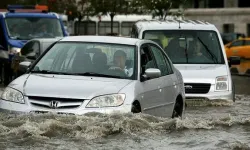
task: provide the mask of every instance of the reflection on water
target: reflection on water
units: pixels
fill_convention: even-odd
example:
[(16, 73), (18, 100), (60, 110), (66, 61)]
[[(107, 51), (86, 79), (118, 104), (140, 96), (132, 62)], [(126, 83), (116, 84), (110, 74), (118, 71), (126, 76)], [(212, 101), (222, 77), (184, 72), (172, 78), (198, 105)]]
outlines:
[(250, 97), (242, 95), (237, 95), (236, 104), (229, 101), (217, 101), (206, 105), (204, 102), (202, 105), (197, 106), (197, 103), (189, 103), (184, 119), (171, 119), (161, 118), (143, 114), (115, 114), (107, 115), (96, 113), (91, 113), (81, 116), (68, 115), (46, 114), (14, 115), (0, 114), (0, 149), (60, 149), (120, 149), (160, 149), (165, 150), (167, 146), (170, 149), (249, 149), (250, 133), (250, 117), (249, 113), (250, 103)]

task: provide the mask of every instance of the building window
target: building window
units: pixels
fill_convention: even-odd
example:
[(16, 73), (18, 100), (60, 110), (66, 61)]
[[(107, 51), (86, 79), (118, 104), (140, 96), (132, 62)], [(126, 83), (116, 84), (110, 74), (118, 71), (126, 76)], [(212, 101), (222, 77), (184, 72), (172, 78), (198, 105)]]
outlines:
[(135, 22), (122, 22), (121, 25), (121, 35), (124, 36), (129, 36), (131, 33), (132, 27)]
[(238, 0), (238, 7), (250, 7), (250, 1), (248, 0)]
[(224, 24), (223, 27), (223, 32), (226, 33), (230, 33), (234, 32), (234, 24)]
[(192, 1), (194, 2), (194, 8), (223, 8), (224, 6), (224, 0), (196, 0)]
[[(108, 22), (102, 21), (104, 22), (99, 22), (99, 27), (98, 34), (101, 35), (106, 35), (111, 33), (111, 22), (106, 21)], [(113, 22), (113, 33), (115, 34), (119, 34), (119, 22)]]

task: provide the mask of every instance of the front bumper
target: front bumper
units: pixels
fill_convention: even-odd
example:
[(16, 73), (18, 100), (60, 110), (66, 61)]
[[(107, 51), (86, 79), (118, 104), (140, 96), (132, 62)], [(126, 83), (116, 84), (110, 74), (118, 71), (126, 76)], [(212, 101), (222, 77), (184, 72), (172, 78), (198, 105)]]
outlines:
[(131, 105), (125, 104), (122, 105), (118, 107), (114, 107), (98, 108), (86, 108), (84, 107), (88, 104), (89, 100), (85, 100), (82, 104), (82, 105), (77, 108), (71, 109), (56, 109), (44, 108), (40, 108), (32, 106), (27, 100), (25, 104), (21, 104), (8, 101), (7, 101), (0, 99), (0, 112), (20, 114), (20, 113), (24, 114), (23, 113), (43, 112), (58, 113), (72, 114), (79, 115), (85, 115), (83, 114), (94, 112), (106, 114), (115, 113), (127, 113), (131, 112)]
[(212, 92), (210, 91), (209, 93), (205, 94), (185, 94), (186, 98), (186, 100), (194, 100), (198, 99), (203, 100), (232, 100), (233, 102), (234, 98), (234, 95), (232, 91), (223, 91), (219, 92), (215, 91), (217, 92)]

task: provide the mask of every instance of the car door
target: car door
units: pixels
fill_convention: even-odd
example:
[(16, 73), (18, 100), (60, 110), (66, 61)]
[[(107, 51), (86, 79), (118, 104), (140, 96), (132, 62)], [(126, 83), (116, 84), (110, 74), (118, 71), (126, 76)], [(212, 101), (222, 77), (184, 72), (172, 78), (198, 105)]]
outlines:
[[(156, 78), (154, 79), (149, 79), (141, 82), (141, 87), (142, 91), (141, 98), (141, 105), (143, 113), (152, 114), (150, 115), (160, 116), (162, 115), (159, 110), (160, 107), (161, 109), (161, 101), (163, 97), (162, 89), (162, 85), (163, 79), (161, 78)], [(149, 44), (145, 44), (141, 46), (140, 51), (140, 61), (141, 59), (140, 68), (140, 75), (142, 76), (145, 72), (146, 69), (151, 68), (157, 68), (156, 61), (148, 45)]]
[(160, 101), (159, 110), (162, 114), (162, 115), (167, 117), (171, 117), (173, 109), (174, 104), (177, 96), (176, 87), (176, 80), (177, 80), (173, 71), (170, 67), (170, 65), (162, 49), (156, 45), (154, 44), (150, 44), (150, 47), (152, 51), (155, 58), (158, 69), (161, 71), (161, 77), (159, 78), (162, 83), (161, 84), (162, 92), (163, 96)]
[(243, 44), (244, 46), (244, 47), (240, 52), (240, 56), (245, 58), (248, 59), (250, 58), (250, 40), (244, 40)]

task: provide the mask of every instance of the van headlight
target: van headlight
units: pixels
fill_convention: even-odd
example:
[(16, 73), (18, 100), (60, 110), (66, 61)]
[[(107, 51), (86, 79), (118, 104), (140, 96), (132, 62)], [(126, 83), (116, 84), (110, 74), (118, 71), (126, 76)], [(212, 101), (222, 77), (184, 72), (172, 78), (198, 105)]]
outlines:
[(3, 93), (2, 94), (1, 98), (4, 100), (13, 102), (20, 103), (24, 104), (25, 103), (23, 94), (19, 91), (9, 87), (6, 87)]
[(113, 94), (111, 95), (105, 95), (96, 97), (90, 100), (91, 101), (87, 104), (86, 108), (94, 108), (111, 107), (116, 107), (122, 105), (125, 99), (125, 94)]
[(216, 89), (214, 90), (219, 91), (223, 91), (228, 90), (228, 77), (226, 76), (219, 76), (221, 77), (217, 77), (216, 80)]
[(13, 47), (9, 46), (9, 54), (13, 54), (20, 53), (21, 49), (22, 48)]

